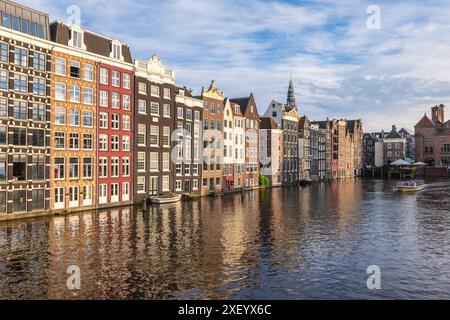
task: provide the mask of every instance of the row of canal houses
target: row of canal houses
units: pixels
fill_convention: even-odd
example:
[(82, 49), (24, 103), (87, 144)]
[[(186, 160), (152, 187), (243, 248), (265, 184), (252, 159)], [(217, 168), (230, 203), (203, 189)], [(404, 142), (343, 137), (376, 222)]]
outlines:
[[(214, 81), (197, 96), (185, 87), (177, 85), (174, 71), (165, 67), (156, 55), (147, 61), (134, 60), (128, 44), (60, 21), (50, 22), (47, 14), (10, 1), (0, 0), (1, 21), (0, 32), (0, 214), (32, 215), (48, 211), (73, 211), (143, 202), (150, 197), (168, 193), (190, 194), (200, 196), (260, 187), (260, 174), (268, 177), (272, 185), (296, 183), (305, 176), (327, 174), (331, 170), (336, 150), (332, 148), (335, 130), (340, 130), (334, 124), (312, 123), (298, 114), (292, 80), (289, 88), (287, 105), (272, 102), (264, 116), (260, 118), (253, 94), (239, 98), (227, 98)], [(321, 131), (328, 133), (329, 139), (322, 140)], [(348, 163), (343, 163), (335, 168), (347, 168)], [(355, 120), (353, 129), (361, 123)]]

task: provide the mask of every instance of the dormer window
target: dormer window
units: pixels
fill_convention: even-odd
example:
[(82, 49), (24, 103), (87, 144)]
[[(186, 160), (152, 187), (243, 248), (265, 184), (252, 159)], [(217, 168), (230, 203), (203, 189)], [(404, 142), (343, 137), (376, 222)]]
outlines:
[(113, 54), (113, 58), (119, 60), (121, 59), (121, 46), (117, 44), (113, 44), (112, 47)]
[(72, 31), (72, 44), (73, 46), (78, 48), (82, 48), (82, 34), (80, 32), (73, 30)]

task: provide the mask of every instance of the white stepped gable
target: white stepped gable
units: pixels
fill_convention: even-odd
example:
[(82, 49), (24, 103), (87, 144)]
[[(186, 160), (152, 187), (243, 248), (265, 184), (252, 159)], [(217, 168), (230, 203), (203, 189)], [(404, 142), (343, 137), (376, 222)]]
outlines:
[(136, 73), (140, 76), (144, 77), (151, 81), (158, 83), (164, 83), (175, 84), (175, 73), (173, 69), (166, 69), (157, 55), (153, 55), (148, 61), (136, 60), (135, 63)]

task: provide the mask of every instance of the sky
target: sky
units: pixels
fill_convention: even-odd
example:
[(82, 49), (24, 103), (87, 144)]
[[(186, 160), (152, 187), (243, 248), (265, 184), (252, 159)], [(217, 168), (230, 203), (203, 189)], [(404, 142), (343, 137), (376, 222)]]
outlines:
[(50, 20), (70, 21), (72, 14), (68, 8), (73, 5), (80, 7), (81, 27), (123, 41), (131, 47), (133, 58), (148, 59), (154, 54), (158, 55), (166, 67), (175, 69), (178, 84), (192, 89), (197, 93), (214, 79), (227, 97), (234, 98), (254, 93), (259, 111), (262, 115), (272, 100), (285, 102), (290, 76), (294, 81), (299, 112), (312, 120), (331, 118), (345, 119), (362, 119), (365, 131), (390, 130), (392, 124), (412, 130), (426, 111), (428, 115), (432, 106), (443, 103), (450, 106), (450, 1), (413, 0), (408, 1), (320, 0), (316, 1), (230, 0), (81, 0), (77, 1), (53, 0), (16, 0), (22, 3), (50, 14)]

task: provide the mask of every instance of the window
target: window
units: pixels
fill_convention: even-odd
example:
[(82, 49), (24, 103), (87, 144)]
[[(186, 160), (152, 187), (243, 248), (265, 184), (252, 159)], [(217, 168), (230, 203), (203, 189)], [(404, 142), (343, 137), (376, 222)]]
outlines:
[(80, 137), (79, 133), (69, 133), (69, 148), (72, 150), (79, 150), (80, 146)]
[(55, 59), (55, 72), (57, 75), (66, 76), (66, 60), (65, 58), (57, 57)]
[(6, 181), (7, 179), (7, 155), (5, 154), (0, 154), (0, 181)]
[(101, 178), (105, 178), (108, 177), (108, 158), (104, 157), (101, 157), (99, 160), (99, 175)]
[(145, 193), (145, 177), (141, 176), (138, 176), (137, 181), (137, 193)]
[(8, 117), (8, 100), (5, 98), (0, 97), (0, 117)]
[(81, 93), (80, 92), (80, 86), (76, 85), (70, 85), (70, 101), (76, 103), (80, 103), (80, 97)]
[(176, 168), (175, 172), (176, 170), (176, 175), (182, 175), (182, 164), (176, 164)]
[(111, 85), (115, 87), (120, 87), (120, 74), (121, 76), (120, 72), (116, 71), (112, 71), (112, 78)]
[(138, 93), (142, 95), (147, 95), (147, 87), (145, 83), (140, 82), (138, 85)]
[(144, 124), (138, 124), (138, 134), (137, 139), (138, 145), (145, 146), (146, 146), (146, 125)]
[(182, 181), (180, 180), (176, 180), (176, 191), (182, 191)]
[(129, 176), (130, 176), (130, 159), (131, 158), (126, 157), (122, 158), (122, 176), (126, 177)]
[(100, 83), (106, 85), (108, 85), (109, 81), (108, 82), (109, 77), (109, 73), (108, 69), (104, 68), (101, 68), (100, 71)]
[(66, 121), (66, 109), (62, 107), (57, 107), (55, 111), (55, 124), (60, 125), (65, 125)]
[(118, 177), (119, 175), (119, 158), (115, 157), (114, 157), (112, 158), (111, 159), (111, 177)]
[(170, 127), (164, 126), (163, 129), (163, 134), (162, 139), (163, 147), (170, 147)]
[(191, 121), (192, 119), (192, 110), (186, 109), (186, 120), (187, 120)]
[(167, 99), (171, 99), (171, 90), (168, 88), (164, 88), (164, 98)]
[(93, 146), (93, 135), (91, 134), (83, 134), (83, 149), (86, 150), (92, 150)]
[(6, 197), (7, 192), (5, 191), (0, 191), (0, 213), (6, 213), (7, 198)]
[(34, 103), (33, 102), (32, 117), (34, 121), (45, 121), (46, 119), (46, 109), (45, 105)]
[(7, 90), (9, 87), (9, 78), (8, 71), (4, 69), (1, 69), (0, 74), (0, 89), (5, 90)]
[(2, 126), (4, 125), (0, 126), (0, 145), (5, 145), (7, 144), (8, 132), (7, 126)]
[(27, 76), (22, 74), (17, 74), (17, 72), (14, 76), (14, 90), (20, 92), (26, 93), (28, 91)]
[(82, 35), (81, 33), (74, 30), (72, 30), (72, 44), (73, 46), (78, 48), (82, 48)]
[(74, 78), (80, 79), (81, 73), (81, 71), (80, 62), (76, 61), (71, 61), (70, 66), (70, 75), (73, 79)]
[(16, 48), (15, 49), (15, 54), (14, 61), (15, 65), (17, 65), (23, 67), (27, 67), (28, 65), (28, 52), (26, 49)]
[(193, 164), (192, 171), (194, 176), (198, 176), (199, 172), (198, 164)]
[(131, 87), (131, 78), (130, 74), (128, 74), (124, 73), (123, 76), (123, 88), (126, 89), (130, 89)]
[(66, 99), (66, 85), (63, 83), (56, 83), (55, 86), (55, 99), (61, 101), (65, 101)]
[(46, 69), (46, 55), (42, 53), (35, 51), (33, 54), (33, 68), (40, 71), (45, 71)]
[(99, 125), (101, 129), (108, 129), (108, 113), (102, 112), (100, 113), (99, 114)]
[(130, 116), (126, 115), (123, 115), (122, 118), (122, 129), (128, 131), (130, 130)]
[(33, 80), (33, 87), (32, 85), (33, 90), (33, 94), (43, 96), (46, 94), (46, 84), (45, 79), (34, 77)]
[(101, 90), (100, 93), (100, 106), (103, 107), (108, 107), (108, 103), (109, 97), (108, 91)]
[(122, 98), (122, 106), (123, 110), (130, 110), (131, 106), (131, 99), (129, 95), (123, 95)]
[(169, 192), (170, 190), (170, 177), (168, 176), (163, 176), (162, 179), (162, 191), (165, 192)]
[(75, 179), (79, 178), (79, 158), (75, 157), (71, 157), (70, 159), (69, 157), (69, 179)]
[(12, 212), (19, 212), (26, 211), (27, 209), (27, 191), (25, 190), (14, 190), (12, 194)]
[(119, 136), (117, 135), (112, 135), (111, 138), (111, 150), (114, 151), (119, 151)]
[(33, 130), (29, 130), (32, 132), (32, 146), (42, 147), (45, 146), (45, 131), (43, 130), (31, 129)]
[(138, 112), (141, 114), (146, 114), (146, 101), (144, 100), (139, 100), (138, 103)]
[(93, 93), (93, 89), (91, 88), (84, 88), (84, 95), (83, 100), (85, 105), (93, 105), (94, 101)]
[(99, 137), (99, 147), (100, 151), (107, 151), (108, 149), (108, 135), (106, 134), (100, 134)]
[(26, 180), (26, 171), (27, 155), (23, 154), (17, 155), (13, 155), (13, 179), (15, 180), (22, 181)]
[(166, 117), (170, 118), (171, 116), (170, 105), (168, 104), (164, 104), (163, 107), (163, 116)]
[(5, 62), (9, 62), (9, 45), (5, 43), (0, 43), (0, 61)]
[(78, 109), (71, 109), (70, 111), (69, 118), (69, 122), (70, 126), (80, 126), (80, 110)]
[(65, 132), (55, 132), (54, 143), (55, 149), (65, 149)]
[(111, 93), (112, 101), (112, 108), (119, 109), (120, 109), (120, 94), (115, 92), (113, 92)]
[(201, 120), (200, 117), (200, 112), (198, 111), (194, 111), (194, 119), (195, 121), (199, 121)]
[(13, 108), (13, 117), (17, 119), (28, 119), (28, 107), (26, 102), (20, 101), (14, 101)]
[(130, 136), (125, 135), (123, 136), (122, 137), (122, 151), (130, 151)]
[(137, 170), (140, 171), (145, 171), (145, 152), (138, 152), (137, 165)]
[(150, 152), (150, 172), (158, 172), (159, 170), (159, 157), (157, 152)]
[(64, 179), (65, 177), (65, 158), (61, 158), (63, 157), (59, 158), (55, 158), (54, 171), (54, 178), (57, 179)]
[(84, 127), (93, 127), (93, 112), (91, 111), (84, 111), (83, 114), (83, 123)]
[(84, 67), (84, 80), (87, 81), (91, 81), (91, 83), (94, 79), (94, 68), (92, 64), (85, 64)]
[(111, 186), (111, 201), (116, 202), (118, 201), (119, 189), (119, 184), (117, 183), (112, 183)]
[(151, 96), (158, 97), (160, 97), (160, 87), (155, 85), (151, 85)]
[(151, 102), (151, 111), (150, 109), (151, 115), (158, 116), (159, 116), (159, 103), (153, 102)]
[(162, 156), (162, 166), (163, 166), (162, 170), (168, 172), (166, 171), (170, 171), (170, 153), (166, 152), (164, 152)]
[(44, 180), (45, 178), (45, 166), (46, 168), (45, 161), (45, 156), (43, 155), (33, 155), (32, 158), (32, 179), (35, 180)]
[(151, 125), (150, 128), (150, 145), (157, 146), (159, 146), (159, 127), (157, 126)]
[(112, 114), (111, 119), (111, 129), (115, 130), (119, 130), (119, 123), (120, 115), (118, 114)]
[(36, 189), (32, 190), (32, 200), (31, 204), (32, 206), (32, 210), (41, 210), (45, 208), (45, 193), (43, 189)]
[(179, 119), (183, 119), (183, 108), (178, 108), (177, 111), (177, 118)]
[(112, 47), (113, 58), (116, 59), (120, 60), (121, 58), (121, 45), (113, 44)]

